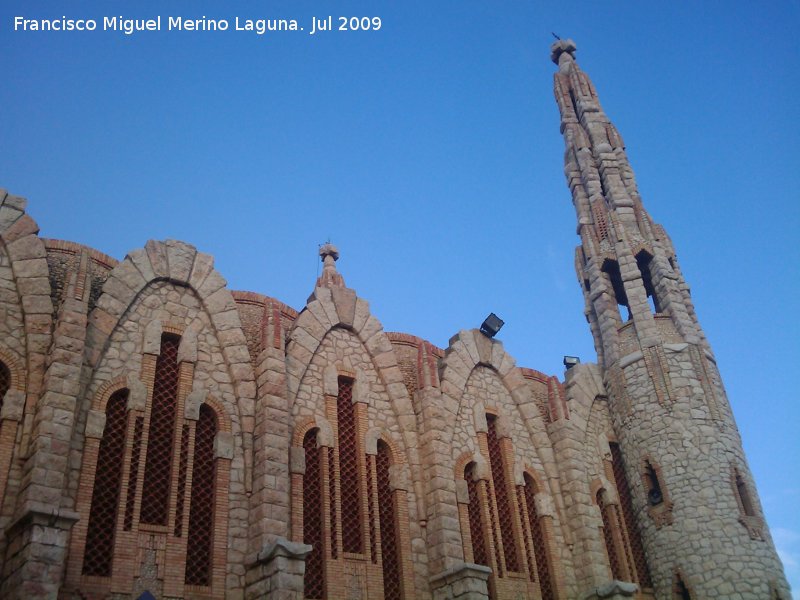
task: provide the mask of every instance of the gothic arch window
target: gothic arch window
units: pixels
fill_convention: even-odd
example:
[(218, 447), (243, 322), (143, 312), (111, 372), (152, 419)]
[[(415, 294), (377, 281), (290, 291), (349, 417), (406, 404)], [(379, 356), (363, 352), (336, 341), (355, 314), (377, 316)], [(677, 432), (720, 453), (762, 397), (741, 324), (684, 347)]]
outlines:
[[(188, 394), (194, 374), (194, 363), (177, 360), (180, 336), (169, 332), (162, 335), (160, 355), (148, 354), (143, 355), (141, 388), (121, 388), (119, 380), (111, 381), (99, 394), (97, 402), (108, 393), (104, 427), (91, 430), (87, 424), (87, 440), (79, 501), (84, 488), (91, 490), (91, 502), (73, 531), (67, 577), (71, 584), (91, 587), (98, 595), (106, 594), (115, 586), (129, 585), (131, 575), (139, 572), (141, 554), (137, 548), (143, 532), (170, 557), (169, 568), (158, 562), (159, 572), (164, 568), (164, 586), (172, 590), (174, 595), (219, 593), (224, 590), (224, 566), (228, 521), (216, 518), (227, 513), (227, 492), (232, 448), (226, 438), (220, 441), (221, 431), (229, 436), (229, 423), (214, 400), (204, 395), (191, 398)], [(113, 568), (118, 559), (126, 568)]]
[(497, 598), (538, 593), (545, 600), (561, 597), (552, 545), (554, 538), (552, 518), (553, 510), (549, 503), (549, 498), (543, 495), (538, 499), (546, 507), (544, 515), (538, 511), (536, 496), (538, 489), (531, 474), (515, 476), (513, 444), (502, 416), (486, 413), (486, 431), (477, 433), (477, 445), (481, 457), (476, 457), (471, 453), (464, 454), (456, 463), (456, 489), (465, 560), (487, 566), (492, 570), (488, 583), (490, 598)]
[(524, 485), (521, 489), (521, 493), (528, 519), (529, 533), (526, 537), (526, 544), (529, 548), (529, 564), (530, 579), (535, 580), (533, 575), (537, 573), (542, 600), (555, 600), (554, 573), (553, 557), (548, 547), (547, 540), (541, 520), (536, 507), (535, 496), (538, 490), (537, 486), (533, 478), (529, 473), (525, 473), (523, 477)]
[(211, 578), (213, 545), (216, 471), (216, 463), (214, 455), (214, 440), (218, 431), (217, 417), (212, 409), (204, 404), (200, 408), (195, 435), (194, 464), (191, 491), (187, 555), (185, 573), (185, 582), (190, 585), (209, 586)]
[(364, 549), (363, 541), (361, 495), (360, 490), (361, 482), (357, 444), (358, 434), (353, 396), (353, 379), (339, 376), (339, 387), (337, 401), (338, 453), (340, 474), (342, 537), (343, 552), (352, 553), (363, 553)]
[(107, 577), (111, 576), (114, 551), (115, 534), (119, 504), (125, 446), (128, 389), (120, 389), (109, 398), (106, 407), (106, 422), (100, 446), (93, 488), (85, 552), (82, 571), (84, 575), (90, 575)]
[(141, 521), (146, 524), (167, 525), (171, 482), (171, 476), (179, 374), (177, 356), (180, 339), (177, 335), (167, 333), (162, 335), (161, 352), (156, 362), (155, 376), (149, 425), (149, 433), (144, 473), (144, 480), (141, 513)]
[(737, 499), (741, 509), (745, 516), (750, 517), (756, 516), (748, 487), (738, 469), (734, 467), (734, 477)]
[(400, 557), (398, 549), (397, 514), (396, 498), (391, 486), (389, 470), (392, 462), (389, 446), (380, 439), (377, 444), (377, 453), (375, 457), (375, 478), (377, 485), (377, 490), (380, 542), (380, 552), (383, 577), (384, 596), (385, 600), (401, 600), (402, 582), (400, 567)]
[(626, 474), (621, 450), (617, 443), (611, 442), (609, 446), (611, 451), (613, 477), (617, 490), (622, 515), (621, 522), (623, 529), (622, 533), (628, 556), (632, 563), (631, 568), (631, 575), (642, 588), (652, 588), (652, 582), (641, 536), (636, 522), (631, 493)]
[(673, 504), (664, 481), (660, 466), (654, 461), (646, 456), (642, 461), (642, 479), (647, 505), (647, 512), (653, 520), (657, 528), (673, 522), (672, 513)]
[(662, 313), (662, 308), (653, 283), (652, 270), (652, 264), (653, 256), (643, 249), (636, 256), (636, 261), (641, 275), (642, 281), (650, 308), (653, 313)]
[[(619, 307), (625, 309), (623, 320), (631, 320), (632, 315), (628, 298), (624, 286), (619, 264), (616, 260), (606, 259), (604, 262), (601, 270), (607, 275), (610, 284), (616, 301)], [(624, 313), (620, 311), (621, 318)]]
[(680, 572), (676, 572), (673, 583), (673, 596), (674, 600), (692, 600), (692, 595), (689, 588), (686, 584)]
[(310, 599), (323, 599), (325, 594), (323, 561), (324, 557), (322, 544), (323, 538), (323, 505), (322, 482), (322, 448), (317, 445), (317, 429), (312, 429), (303, 437), (303, 445), (305, 460), (305, 471), (302, 477), (303, 540), (303, 542), (312, 546), (312, 550), (307, 557), (306, 562), (304, 580), (304, 597)]
[(497, 419), (495, 415), (487, 414), (487, 444), (492, 476), (492, 486), (495, 497), (506, 570), (517, 572), (521, 571), (518, 557), (517, 546), (514, 531), (514, 522), (515, 512), (508, 486), (510, 470), (502, 451), (497, 429)]
[(738, 467), (732, 464), (731, 467), (731, 482), (739, 513), (739, 521), (746, 527), (751, 538), (755, 540), (763, 540), (763, 520), (758, 513), (752, 497), (750, 487)]
[(471, 462), (465, 467), (464, 474), (464, 478), (467, 484), (468, 496), (468, 524), (472, 547), (473, 561), (477, 564), (489, 566), (486, 537), (485, 536), (488, 528), (484, 522), (484, 518), (482, 508), (483, 504), (480, 497), (479, 488), (480, 481), (476, 480), (476, 464)]
[(363, 573), (370, 585), (383, 589), (383, 598), (397, 600), (413, 594), (413, 570), (411, 566), (407, 489), (402, 468), (406, 460), (387, 436), (382, 436), (378, 428), (368, 428), (367, 404), (359, 399), (359, 382), (348, 376), (338, 376), (336, 389), (326, 388), (325, 413), (331, 422), (320, 416), (296, 424), (291, 454), (292, 490), (292, 537), (313, 546), (307, 558), (304, 582), (304, 597), (310, 599), (345, 597), (353, 580), (336, 575), (345, 571)]
[(626, 580), (623, 568), (624, 559), (619, 539), (619, 533), (612, 505), (608, 504), (605, 497), (606, 493), (605, 489), (601, 489), (596, 492), (595, 500), (600, 510), (602, 521), (602, 531), (612, 576), (615, 580)]

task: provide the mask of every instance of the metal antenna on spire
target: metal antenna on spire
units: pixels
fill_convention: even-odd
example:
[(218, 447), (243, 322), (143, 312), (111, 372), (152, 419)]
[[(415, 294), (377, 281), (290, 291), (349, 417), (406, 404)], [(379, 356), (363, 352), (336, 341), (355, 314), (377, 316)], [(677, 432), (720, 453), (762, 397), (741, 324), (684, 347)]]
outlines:
[(561, 40), (561, 37), (556, 34), (553, 32), (550, 33), (554, 36), (554, 38), (557, 40)]

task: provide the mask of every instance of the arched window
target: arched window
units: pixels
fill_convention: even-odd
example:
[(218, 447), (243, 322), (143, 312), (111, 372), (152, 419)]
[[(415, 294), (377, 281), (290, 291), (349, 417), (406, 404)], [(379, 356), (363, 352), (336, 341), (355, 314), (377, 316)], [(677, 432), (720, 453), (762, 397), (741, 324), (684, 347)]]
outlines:
[[(228, 441), (218, 447), (217, 439), (223, 416), (215, 410), (211, 399), (184, 412), (188, 398), (179, 398), (178, 394), (188, 394), (188, 386), (179, 383), (193, 381), (194, 366), (191, 362), (177, 363), (180, 336), (166, 332), (161, 338), (161, 355), (145, 354), (142, 363), (142, 379), (153, 383), (147, 403), (133, 402), (128, 407), (129, 391), (125, 389), (113, 393), (106, 404), (106, 421), (101, 440), (87, 438), (87, 457), (96, 449), (97, 462), (84, 460), (85, 471), (81, 478), (91, 485), (92, 497), (73, 532), (70, 555), (78, 558), (68, 565), (67, 579), (71, 585), (81, 585), (81, 576), (91, 576), (93, 585), (105, 593), (130, 581), (132, 550), (145, 532), (163, 551), (160, 556), (170, 557), (167, 565), (158, 563), (159, 573), (164, 572), (165, 586), (178, 591), (182, 586), (203, 587), (190, 593), (217, 594), (224, 590), (224, 547), (228, 520), (218, 517), (227, 511), (227, 487), (229, 468)], [(111, 569), (115, 555), (126, 559), (125, 568)], [(225, 459), (218, 455), (218, 448), (224, 449)], [(109, 578), (99, 584), (98, 577)]]
[(749, 489), (739, 470), (735, 467), (735, 488), (739, 504), (745, 516), (752, 517), (756, 516), (756, 512), (755, 512), (749, 491)]
[(475, 479), (475, 470), (476, 466), (474, 462), (470, 462), (465, 468), (464, 477), (467, 483), (469, 500), (468, 507), (468, 516), (470, 535), (472, 542), (473, 559), (475, 563), (480, 565), (489, 566), (486, 544), (486, 540), (484, 536), (485, 529), (481, 513), (481, 503), (478, 488), (478, 483)]
[(644, 551), (642, 539), (636, 524), (629, 484), (625, 472), (625, 468), (620, 448), (617, 443), (609, 443), (612, 457), (612, 466), (615, 483), (619, 497), (623, 520), (623, 524), (626, 530), (634, 565), (636, 581), (642, 588), (653, 588), (649, 568)]
[(542, 600), (555, 600), (554, 588), (553, 559), (549, 552), (536, 507), (535, 496), (537, 490), (535, 482), (529, 474), (525, 472), (523, 494), (528, 517), (531, 536), (531, 547), (535, 564), (535, 570), (533, 563), (529, 567), (531, 580), (533, 580), (534, 573), (538, 572)]
[(496, 425), (497, 417), (493, 415), (487, 415), (487, 423), (488, 427), (487, 436), (490, 464), (492, 475), (493, 489), (495, 496), (506, 568), (507, 570), (516, 572), (520, 571), (516, 541), (514, 535), (514, 508), (508, 491), (505, 459), (502, 453)]
[(612, 507), (605, 502), (604, 494), (606, 490), (600, 489), (596, 495), (596, 503), (600, 509), (603, 525), (602, 530), (610, 568), (614, 579), (621, 580), (625, 579), (621, 568), (619, 551), (614, 536), (614, 516), (612, 512)]
[(169, 500), (171, 484), (171, 475), (179, 374), (177, 356), (180, 340), (179, 336), (167, 333), (162, 335), (161, 352), (156, 362), (155, 375), (144, 478), (141, 513), (141, 521), (146, 524), (167, 525), (169, 513)]
[(305, 471), (303, 475), (303, 542), (312, 546), (312, 551), (307, 555), (304, 578), (304, 597), (310, 599), (324, 599), (325, 588), (324, 579), (322, 538), (323, 532), (322, 523), (323, 519), (321, 457), (321, 448), (317, 448), (317, 430), (313, 429), (306, 434), (303, 440), (303, 446), (305, 453)]
[(383, 575), (384, 593), (385, 600), (400, 600), (401, 592), (400, 559), (398, 549), (398, 537), (396, 529), (396, 517), (397, 513), (389, 476), (390, 458), (389, 447), (382, 441), (378, 441), (376, 460), (376, 474), (378, 494), (381, 554)]
[(84, 575), (111, 577), (116, 524), (119, 505), (126, 432), (128, 389), (122, 389), (111, 395), (106, 405), (106, 421), (100, 445), (92, 495), (83, 566), (82, 571)]
[(353, 385), (353, 380), (345, 377), (339, 377), (339, 391), (337, 399), (338, 443), (340, 478), (342, 522), (342, 543), (344, 552), (363, 553), (362, 515), (357, 445), (357, 432), (355, 410), (352, 399)]
[(214, 441), (218, 428), (216, 415), (210, 407), (204, 404), (200, 407), (199, 418), (196, 428), (190, 506), (187, 556), (185, 572), (185, 583), (191, 585), (210, 586), (211, 578), (214, 522), (214, 502), (216, 475), (216, 468), (214, 456)]
[(676, 600), (691, 600), (692, 596), (680, 573), (676, 573), (673, 586), (673, 598)]

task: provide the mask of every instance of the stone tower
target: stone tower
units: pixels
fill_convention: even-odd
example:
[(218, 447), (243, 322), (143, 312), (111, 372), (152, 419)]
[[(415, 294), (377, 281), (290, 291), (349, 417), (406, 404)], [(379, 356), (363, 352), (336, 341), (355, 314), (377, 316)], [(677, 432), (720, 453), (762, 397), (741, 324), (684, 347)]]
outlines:
[[(653, 221), (642, 204), (622, 138), (603, 111), (594, 86), (575, 61), (575, 44), (569, 39), (553, 43), (551, 58), (559, 66), (553, 82), (565, 144), (565, 173), (575, 206), (581, 242), (576, 251), (575, 265), (585, 299), (585, 313), (593, 335), (609, 403), (616, 440), (610, 444), (609, 477), (627, 475), (628, 515), (641, 532), (657, 598), (789, 598), (789, 589), (766, 524), (740, 438), (710, 346), (700, 326), (672, 244), (664, 229)], [(568, 379), (579, 376), (583, 365), (568, 371)]]

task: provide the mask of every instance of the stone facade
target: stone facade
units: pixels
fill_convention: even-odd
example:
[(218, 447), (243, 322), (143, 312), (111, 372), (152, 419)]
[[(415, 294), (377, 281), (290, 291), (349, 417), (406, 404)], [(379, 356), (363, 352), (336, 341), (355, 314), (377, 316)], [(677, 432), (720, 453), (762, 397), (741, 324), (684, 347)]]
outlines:
[(444, 349), (405, 333), (388, 333), (336, 270), (337, 249), (328, 244), (319, 251), (325, 266), (306, 305), (299, 312), (266, 295), (229, 290), (210, 257), (181, 241), (152, 241), (119, 261), (77, 243), (42, 239), (21, 198), (0, 192), (0, 513), (3, 598), (242, 598), (545, 598), (789, 598), (789, 589), (771, 539), (711, 350), (700, 328), (670, 240), (643, 208), (621, 138), (601, 109), (594, 87), (574, 61), (575, 45), (561, 40), (552, 47), (556, 94), (567, 152), (565, 171), (578, 217), (580, 238), (575, 263), (599, 360), (568, 369), (565, 380), (516, 365), (500, 343), (476, 330), (460, 331)]

